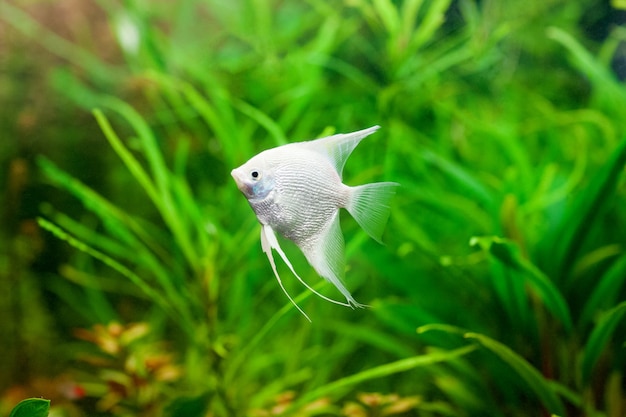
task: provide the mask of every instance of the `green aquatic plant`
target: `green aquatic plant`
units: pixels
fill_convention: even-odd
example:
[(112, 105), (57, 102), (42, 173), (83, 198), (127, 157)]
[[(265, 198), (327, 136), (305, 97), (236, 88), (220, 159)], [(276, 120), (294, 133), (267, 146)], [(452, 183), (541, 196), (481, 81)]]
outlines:
[(151, 329), (147, 323), (135, 323), (123, 326), (119, 323), (112, 322), (106, 326), (97, 325), (90, 329), (77, 329), (75, 333), (77, 338), (88, 342), (98, 349), (94, 351), (86, 350), (78, 359), (89, 367), (83, 370), (80, 377), (90, 396), (97, 397), (96, 408), (98, 412), (106, 412), (116, 415), (153, 415), (161, 412), (167, 401), (166, 392), (182, 377), (182, 370), (165, 344), (150, 340)]
[[(154, 383), (158, 405), (134, 396), (124, 397), (109, 414), (140, 413), (148, 402), (166, 416), (245, 415), (261, 410), (280, 415), (323, 412), (329, 415), (392, 413), (396, 395), (407, 414), (425, 416), (522, 416), (536, 414), (618, 416), (623, 405), (624, 249), (624, 87), (610, 71), (610, 59), (624, 35), (617, 27), (602, 45), (585, 38), (579, 23), (600, 0), (507, 2), (462, 0), (240, 1), (185, 0), (177, 2), (100, 2), (94, 6), (111, 31), (109, 38), (86, 28), (61, 37), (15, 2), (0, 2), (0, 18), (14, 33), (30, 37), (64, 62), (47, 72), (49, 108), (62, 96), (74, 111), (95, 116), (87, 131), (70, 120), (59, 137), (81, 138), (53, 143), (60, 150), (37, 158), (41, 176), (55, 196), (42, 205), (38, 225), (72, 249), (55, 276), (45, 276), (45, 289), (64, 303), (63, 313), (51, 315), (65, 335), (76, 326), (98, 333), (122, 323), (144, 323), (150, 331), (116, 358), (107, 357), (107, 366), (95, 367), (84, 414), (93, 413), (112, 374), (127, 387), (140, 380), (120, 357), (142, 364), (131, 347), (171, 353), (168, 364), (179, 372), (174, 379)], [(350, 291), (372, 308), (357, 312), (320, 303), (290, 281), (284, 283), (314, 321), (307, 325), (280, 295), (258, 245), (258, 225), (227, 173), (259, 151), (282, 144), (375, 125), (381, 125), (380, 134), (346, 165), (346, 176), (357, 184), (379, 179), (401, 183), (382, 248), (374, 246), (351, 220), (343, 221)], [(100, 169), (68, 158), (100, 142)], [(95, 349), (73, 341), (65, 347), (69, 368), (72, 359)], [(324, 295), (332, 290), (312, 272), (302, 277)], [(284, 245), (297, 270), (308, 270), (296, 251)], [(103, 44), (116, 52), (106, 57), (94, 46)]]
[[(41, 161), (42, 166), (50, 180), (74, 194), (102, 223), (102, 232), (87, 228), (50, 208), (47, 215), (56, 222), (40, 219), (40, 226), (48, 230), (80, 251), (106, 264), (132, 285), (127, 290), (131, 296), (151, 302), (148, 319), (153, 322), (165, 321), (164, 336), (173, 338), (186, 357), (184, 377), (186, 382), (202, 393), (199, 398), (212, 402), (218, 412), (236, 412), (240, 403), (233, 401), (233, 389), (226, 389), (242, 379), (243, 366), (250, 359), (246, 356), (266, 340), (270, 331), (287, 312), (292, 312), (291, 304), (280, 310), (256, 334), (246, 345), (237, 347), (228, 342), (230, 334), (218, 332), (228, 324), (228, 313), (219, 313), (221, 303), (211, 290), (218, 288), (209, 281), (189, 281), (189, 277), (210, 279), (216, 272), (207, 272), (204, 268), (217, 262), (205, 258), (208, 254), (217, 252), (209, 245), (218, 245), (217, 240), (205, 246), (195, 240), (200, 235), (195, 228), (195, 221), (200, 221), (194, 199), (189, 198), (189, 188), (163, 165), (158, 165), (156, 169), (161, 170), (164, 188), (160, 190), (135, 156), (123, 145), (101, 113), (95, 111), (105, 134), (132, 174), (161, 212), (169, 238), (165, 239), (154, 225), (118, 208), (47, 161)], [(318, 387), (299, 397), (293, 406), (357, 384), (417, 368), (448, 361), (471, 352), (471, 347), (447, 352), (435, 352), (406, 358), (356, 373)], [(81, 332), (82, 337), (91, 340), (109, 355), (118, 354), (117, 339), (123, 340), (125, 332), (120, 328), (113, 339), (111, 331), (105, 334)], [(84, 314), (95, 314), (90, 309), (114, 312), (99, 292), (97, 305), (83, 306)], [(116, 385), (137, 380), (127, 368), (125, 373), (116, 372)], [(88, 287), (87, 292), (107, 289), (91, 277), (82, 276)], [(101, 399), (107, 409), (120, 408), (104, 395)], [(156, 164), (160, 164), (161, 156), (157, 149), (152, 156)], [(96, 329), (118, 329), (119, 325), (110, 324)], [(295, 301), (303, 299), (310, 294), (304, 291)], [(198, 251), (203, 248), (209, 253), (202, 255)], [(193, 251), (185, 255), (185, 248)], [(113, 376), (112, 371), (107, 371), (106, 375)], [(129, 284), (123, 284), (118, 288), (125, 288)], [(283, 387), (286, 380), (276, 386)], [(208, 234), (200, 239), (210, 239)], [(115, 401), (125, 400), (115, 396)]]
[[(569, 176), (560, 178), (550, 160), (527, 171), (530, 154), (514, 148), (516, 162), (500, 181), (485, 182), (461, 165), (427, 154), (427, 164), (441, 170), (444, 181), (463, 195), (472, 195), (477, 203), (469, 214), (478, 220), (477, 229), (486, 225), (491, 232), (499, 229), (499, 234), (470, 238), (470, 245), (479, 250), (463, 256), (441, 256), (437, 264), (453, 279), (462, 279), (471, 295), (455, 290), (437, 295), (464, 310), (463, 317), (453, 318), (454, 309), (411, 310), (390, 304), (381, 311), (383, 320), (400, 322), (408, 329), (411, 323), (422, 322), (418, 330), (421, 338), (436, 346), (472, 346), (480, 348), (481, 354), (460, 361), (466, 363), (453, 373), (466, 379), (472, 388), (462, 394), (450, 392), (459, 404), (466, 403), (466, 410), (487, 405), (481, 398), (486, 393), (497, 402), (489, 410), (489, 415), (525, 415), (530, 409), (560, 415), (620, 415), (623, 405), (623, 389), (618, 386), (623, 374), (623, 338), (616, 329), (623, 328), (625, 270), (622, 234), (624, 230), (624, 168), (626, 164), (626, 139), (617, 140), (616, 129), (599, 109), (593, 109), (601, 123), (606, 152), (602, 165), (581, 175), (590, 155), (579, 153)], [(625, 90), (608, 71), (569, 35), (552, 27), (548, 33), (572, 54), (572, 60), (591, 80), (594, 94), (599, 94), (611, 85), (617, 98)], [(429, 200), (433, 208), (456, 218), (462, 216), (454, 199)], [(420, 244), (425, 249), (435, 248), (437, 244), (407, 239), (405, 245)], [(468, 381), (481, 381), (472, 386)]]

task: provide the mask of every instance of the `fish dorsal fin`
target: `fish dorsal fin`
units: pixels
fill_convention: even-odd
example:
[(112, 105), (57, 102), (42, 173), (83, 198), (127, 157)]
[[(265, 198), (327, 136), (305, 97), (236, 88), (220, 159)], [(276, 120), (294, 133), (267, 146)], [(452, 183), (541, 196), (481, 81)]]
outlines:
[(293, 305), (310, 321), (311, 321), (309, 317), (297, 304), (288, 293), (284, 287), (278, 273), (272, 254), (272, 249), (276, 250), (285, 263), (300, 282), (302, 284), (309, 290), (321, 298), (333, 303), (345, 306), (350, 306), (349, 304), (341, 302), (328, 298), (311, 287), (298, 275), (287, 257), (280, 246), (273, 229), (268, 225), (263, 225), (261, 232), (261, 241), (262, 249), (266, 254), (270, 263), (275, 276), (281, 288)]
[(345, 286), (342, 279), (345, 269), (344, 242), (340, 227), (338, 210), (333, 218), (315, 239), (303, 243), (300, 247), (311, 266), (316, 270), (318, 274), (331, 283), (343, 294), (347, 301), (347, 305), (351, 307), (365, 307), (365, 305), (358, 303), (352, 296)]
[(335, 167), (341, 178), (344, 166), (349, 156), (362, 139), (378, 130), (381, 127), (377, 125), (366, 129), (346, 134), (337, 134), (323, 138), (307, 142), (302, 142), (302, 144), (310, 149), (323, 154), (329, 158)]

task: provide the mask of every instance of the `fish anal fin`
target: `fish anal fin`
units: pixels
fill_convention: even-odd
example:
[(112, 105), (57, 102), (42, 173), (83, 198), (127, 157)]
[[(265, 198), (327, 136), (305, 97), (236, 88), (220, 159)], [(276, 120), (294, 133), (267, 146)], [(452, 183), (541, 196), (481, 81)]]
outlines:
[(362, 308), (364, 305), (356, 301), (345, 286), (342, 279), (345, 269), (345, 252), (343, 236), (341, 232), (338, 211), (333, 218), (316, 238), (303, 243), (300, 247), (311, 266), (315, 269), (318, 274), (331, 283), (342, 293), (346, 299), (349, 306)]
[(295, 307), (310, 321), (311, 321), (307, 314), (299, 307), (286, 291), (280, 278), (272, 254), (272, 249), (276, 250), (276, 251), (284, 262), (302, 285), (321, 298), (332, 303), (344, 306), (350, 306), (350, 304), (337, 301), (325, 296), (314, 289), (305, 282), (296, 272), (293, 266), (282, 249), (272, 228), (268, 225), (263, 225), (261, 232), (261, 241), (262, 249), (267, 255), (275, 276), (281, 288)]
[(378, 242), (382, 243), (381, 239), (390, 211), (389, 203), (395, 192), (396, 188), (400, 184), (392, 182), (381, 182), (377, 183), (372, 183), (354, 187), (350, 187), (350, 198), (346, 207), (347, 210), (363, 229), (374, 239)]

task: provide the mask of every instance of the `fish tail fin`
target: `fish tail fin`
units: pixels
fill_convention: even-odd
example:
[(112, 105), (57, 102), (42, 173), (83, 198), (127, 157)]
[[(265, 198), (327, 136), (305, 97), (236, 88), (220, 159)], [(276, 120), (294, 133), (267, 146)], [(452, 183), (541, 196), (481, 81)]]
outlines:
[(390, 208), (389, 204), (391, 199), (395, 194), (395, 189), (400, 184), (393, 182), (381, 182), (377, 183), (372, 183), (354, 187), (350, 187), (351, 195), (346, 208), (362, 228), (374, 239), (378, 242), (382, 244), (381, 237), (390, 213)]

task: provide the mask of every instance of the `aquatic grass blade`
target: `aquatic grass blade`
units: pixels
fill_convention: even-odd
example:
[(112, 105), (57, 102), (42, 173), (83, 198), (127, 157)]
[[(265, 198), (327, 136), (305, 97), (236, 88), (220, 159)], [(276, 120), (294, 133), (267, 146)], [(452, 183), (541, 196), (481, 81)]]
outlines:
[(102, 222), (107, 231), (126, 245), (134, 247), (140, 247), (144, 246), (159, 256), (165, 255), (166, 251), (151, 235), (151, 225), (140, 222), (129, 214), (106, 199), (92, 189), (60, 169), (50, 161), (42, 157), (38, 159), (38, 165), (49, 180), (57, 186), (64, 188), (78, 199), (86, 208), (97, 216)]
[[(411, 39), (412, 34), (416, 33), (417, 18), (423, 4), (423, 0), (407, 0), (402, 3), (399, 13), (400, 19), (399, 37), (404, 40)], [(418, 31), (422, 29), (423, 24), (419, 26)]]
[(390, 34), (395, 34), (398, 30), (400, 23), (398, 12), (393, 3), (389, 0), (374, 0), (373, 5), (376, 11), (379, 18), (386, 30)]
[(436, 31), (438, 30), (444, 21), (445, 13), (448, 9), (452, 0), (436, 0), (432, 2), (426, 12), (423, 19), (418, 24), (411, 40), (411, 44), (412, 48), (418, 49), (433, 39)]
[(570, 34), (560, 28), (554, 27), (547, 28), (547, 36), (560, 44), (570, 52), (573, 62), (584, 75), (589, 78), (593, 85), (595, 98), (603, 108), (610, 112), (621, 116), (625, 116), (624, 109), (626, 105), (626, 88), (618, 80), (612, 72), (609, 65), (603, 63), (592, 55), (583, 45)]
[(411, 370), (418, 368), (430, 366), (453, 360), (470, 353), (476, 350), (476, 346), (471, 345), (448, 351), (438, 351), (422, 355), (415, 356), (375, 367), (337, 380), (312, 390), (297, 399), (290, 407), (296, 409), (299, 407), (323, 396), (331, 394), (343, 389), (355, 386), (360, 383), (374, 379), (380, 378)]
[(233, 106), (242, 113), (251, 119), (256, 121), (258, 125), (264, 127), (271, 135), (274, 141), (276, 147), (288, 143), (287, 137), (281, 127), (269, 116), (259, 109), (241, 100), (233, 100)]
[[(113, 251), (106, 254), (110, 256), (120, 250), (125, 250), (127, 256), (132, 254), (134, 262), (140, 264), (152, 272), (168, 295), (173, 300), (178, 300), (181, 305), (185, 304), (174, 284), (178, 284), (179, 288), (183, 283), (171, 279), (179, 275), (171, 275), (167, 273), (159, 259), (167, 258), (167, 251), (159, 245), (149, 231), (130, 215), (108, 201), (91, 189), (59, 169), (47, 159), (39, 159), (39, 165), (51, 181), (66, 189), (81, 201), (90, 211), (96, 215), (111, 235), (121, 241), (115, 246), (107, 245), (108, 238), (101, 239), (98, 233), (75, 227), (71, 231), (77, 237), (81, 237), (85, 242), (93, 247), (99, 247), (102, 251), (107, 247)], [(66, 226), (73, 225), (65, 221)], [(123, 241), (123, 246), (118, 245)]]
[(537, 292), (547, 309), (551, 311), (555, 317), (559, 319), (567, 331), (571, 331), (573, 327), (571, 315), (568, 305), (563, 295), (544, 273), (537, 268), (533, 263), (523, 258), (517, 245), (512, 242), (502, 238), (492, 236), (490, 237), (473, 237), (470, 242), (470, 245), (474, 246), (478, 245), (506, 267), (522, 272), (532, 286)]
[(93, 113), (102, 131), (112, 147), (127, 167), (135, 179), (155, 205), (159, 205), (159, 194), (155, 184), (150, 177), (137, 160), (123, 144), (121, 140), (117, 135), (106, 117), (102, 111), (94, 108)]
[(592, 178), (586, 189), (578, 194), (570, 209), (565, 215), (558, 230), (554, 235), (558, 244), (554, 264), (558, 266), (559, 280), (565, 283), (571, 279), (570, 274), (580, 249), (584, 243), (590, 227), (601, 213), (615, 192), (619, 180), (623, 174), (626, 161), (626, 140), (623, 140), (614, 151), (608, 160)]
[[(169, 198), (168, 177), (168, 170), (166, 166), (155, 136), (153, 132), (144, 119), (132, 106), (125, 102), (113, 97), (101, 97), (101, 101), (106, 104), (108, 108), (115, 111), (125, 119), (132, 127), (136, 133), (140, 144), (151, 171), (153, 180), (149, 181), (159, 194), (159, 200), (166, 204)], [(107, 139), (111, 145), (126, 164), (131, 163), (135, 175), (139, 174), (136, 164), (139, 163), (135, 160), (131, 160), (132, 154), (126, 150), (116, 134), (113, 134), (112, 128), (104, 132)], [(95, 109), (93, 113), (97, 120), (100, 127), (106, 126), (110, 127), (108, 120), (101, 110)], [(147, 175), (141, 178), (141, 185), (148, 185), (146, 179)]]
[[(200, 90), (190, 83), (175, 78), (166, 74), (154, 72), (150, 72), (146, 75), (158, 84), (174, 90), (180, 91), (187, 101), (204, 122), (213, 132), (223, 149), (225, 162), (229, 165), (234, 166), (239, 162), (238, 157), (242, 152), (251, 153), (251, 149), (246, 150), (249, 145), (248, 142), (239, 141), (237, 133), (241, 127), (235, 120), (232, 101), (226, 92), (219, 86), (207, 87), (207, 91), (211, 93), (209, 98), (205, 97)], [(205, 82), (212, 83), (213, 81), (204, 78)]]
[(420, 327), (416, 330), (419, 334), (431, 331), (440, 331), (461, 336), (466, 339), (476, 341), (479, 345), (495, 354), (514, 371), (519, 378), (532, 390), (543, 405), (549, 412), (560, 415), (564, 415), (565, 408), (562, 402), (552, 384), (552, 381), (547, 380), (540, 372), (525, 359), (518, 354), (509, 347), (493, 339), (481, 334), (469, 332), (455, 326), (440, 324), (433, 324)]
[(490, 257), (490, 280), (501, 306), (507, 313), (511, 321), (516, 323), (520, 328), (527, 332), (532, 332), (536, 331), (536, 326), (533, 319), (533, 312), (528, 301), (528, 292), (526, 286), (526, 280), (519, 276), (524, 274), (517, 270), (512, 270), (498, 260)]
[(412, 346), (403, 343), (401, 339), (393, 336), (387, 332), (375, 329), (368, 326), (336, 320), (323, 326), (329, 331), (335, 333), (340, 337), (358, 341), (375, 347), (377, 351), (387, 352), (399, 358), (408, 357), (412, 356), (415, 352)]
[(151, 285), (137, 274), (116, 260), (86, 243), (77, 239), (53, 223), (43, 218), (37, 218), (40, 227), (50, 232), (76, 249), (98, 260), (119, 273), (139, 288), (149, 299), (157, 304), (171, 317), (178, 322), (183, 329), (191, 334), (195, 332), (192, 326), (193, 320), (189, 309), (182, 296), (173, 290), (167, 292), (168, 298), (164, 297), (159, 291), (153, 289)]
[(495, 206), (495, 200), (490, 190), (480, 181), (476, 178), (466, 169), (446, 158), (442, 157), (431, 151), (425, 149), (420, 152), (420, 155), (429, 166), (442, 172), (451, 180), (458, 184), (461, 190), (460, 194), (464, 196), (470, 196), (478, 203), (482, 205), (489, 211), (493, 210)]
[(466, 333), (464, 337), (471, 340), (476, 340), (484, 347), (491, 351), (498, 356), (514, 370), (522, 380), (526, 382), (528, 386), (537, 396), (548, 411), (555, 414), (564, 415), (565, 410), (562, 402), (551, 385), (549, 380), (545, 379), (538, 370), (531, 365), (522, 357), (505, 345), (495, 340), (483, 335), (475, 333)]
[(614, 304), (626, 280), (626, 255), (623, 255), (613, 262), (613, 263), (597, 282), (585, 304), (578, 322), (578, 328), (583, 329), (594, 319), (594, 315), (604, 307), (609, 306)]
[(189, 238), (188, 229), (194, 225), (185, 224), (186, 218), (184, 212), (176, 207), (171, 192), (170, 173), (164, 162), (156, 141), (149, 127), (138, 113), (130, 106), (119, 100), (111, 98), (105, 102), (125, 118), (135, 129), (140, 137), (143, 148), (151, 167), (154, 180), (148, 175), (139, 162), (125, 146), (112, 128), (108, 120), (101, 110), (95, 109), (93, 112), (108, 141), (138, 182), (147, 193), (171, 231), (190, 265), (198, 265), (198, 259), (201, 255), (197, 253), (196, 248)]
[[(289, 300), (285, 305), (276, 312), (272, 316), (254, 335), (250, 341), (241, 349), (240, 349), (232, 359), (224, 380), (228, 383), (236, 383), (236, 378), (247, 358), (270, 333), (277, 323), (289, 313), (294, 311), (294, 304)], [(292, 299), (296, 304), (300, 303), (313, 294), (312, 292), (306, 289)], [(320, 282), (312, 288), (319, 289), (326, 282)]]
[(66, 242), (75, 248), (102, 262), (130, 280), (134, 284), (150, 298), (167, 310), (171, 311), (165, 299), (146, 282), (142, 278), (120, 263), (109, 256), (93, 248), (84, 242), (75, 238), (53, 223), (43, 218), (38, 218), (38, 224), (44, 229), (50, 232), (60, 239)]
[(589, 337), (585, 346), (581, 364), (581, 376), (583, 384), (588, 385), (591, 381), (592, 372), (600, 356), (606, 347), (608, 342), (620, 321), (622, 321), (626, 312), (626, 300), (605, 313), (598, 322)]

